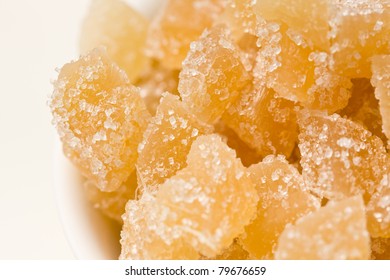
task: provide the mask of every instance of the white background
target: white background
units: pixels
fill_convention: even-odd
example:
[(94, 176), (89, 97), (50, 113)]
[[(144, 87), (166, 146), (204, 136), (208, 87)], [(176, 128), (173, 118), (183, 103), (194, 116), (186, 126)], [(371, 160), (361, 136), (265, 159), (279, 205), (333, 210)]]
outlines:
[(89, 0), (0, 0), (0, 259), (69, 259), (74, 258), (63, 231), (56, 206), (52, 184), (52, 165), (53, 145), (56, 134), (50, 123), (50, 112), (46, 104), (52, 89), (50, 81), (56, 77), (54, 69), (77, 57), (77, 46), (80, 23), (89, 5)]

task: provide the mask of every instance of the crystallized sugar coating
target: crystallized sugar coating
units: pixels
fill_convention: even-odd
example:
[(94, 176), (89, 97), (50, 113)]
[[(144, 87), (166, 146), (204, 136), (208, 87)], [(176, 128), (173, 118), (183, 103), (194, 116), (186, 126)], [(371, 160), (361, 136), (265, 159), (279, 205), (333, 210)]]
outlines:
[(273, 90), (262, 87), (256, 88), (255, 86), (251, 91), (242, 94), (223, 115), (222, 119), (230, 128), (234, 130), (237, 134), (247, 145), (256, 150), (259, 155), (264, 156), (271, 154), (282, 154), (289, 157), (295, 145), (297, 138), (296, 114), (294, 110), (294, 103), (283, 98), (276, 98)]
[(312, 195), (310, 193), (303, 180), (301, 174), (281, 156), (268, 156), (263, 161), (248, 168), (248, 172), (252, 181), (256, 186), (259, 197), (259, 202), (257, 208), (257, 216), (249, 225), (245, 227), (245, 234), (239, 239), (245, 249), (256, 259), (272, 259), (277, 242), (279, 236), (287, 224), (292, 223), (299, 218), (315, 210), (320, 207), (320, 200)]
[(333, 59), (333, 69), (337, 72), (353, 78), (362, 77), (370, 78), (371, 74), (370, 60), (372, 56), (380, 54), (388, 54), (390, 51), (390, 1), (386, 0), (341, 0), (330, 2), (333, 3), (331, 14), (329, 21), (330, 27), (331, 51)]
[(160, 217), (157, 230), (165, 241), (181, 236), (205, 257), (214, 257), (219, 254), (233, 242), (234, 238), (244, 232), (244, 226), (248, 224), (255, 214), (258, 197), (254, 186), (247, 174), (239, 159), (237, 159), (234, 151), (227, 147), (217, 135), (199, 136), (192, 145), (187, 161), (187, 167), (179, 171), (159, 187), (156, 197), (156, 211), (155, 215)]
[(375, 97), (374, 93), (374, 89), (371, 84), (369, 79), (363, 78), (358, 79), (352, 79), (353, 85), (351, 90), (352, 94), (351, 98), (349, 99), (348, 104), (345, 108), (338, 113), (340, 116), (345, 117), (361, 125), (372, 133), (380, 138), (385, 143), (387, 142), (387, 138), (382, 131), (382, 118), (380, 113), (378, 100)]
[(139, 186), (142, 191), (146, 188), (151, 191), (155, 190), (157, 185), (162, 183), (168, 178), (175, 174), (179, 170), (186, 166), (186, 161), (187, 155), (190, 150), (192, 142), (200, 135), (211, 133), (214, 128), (204, 123), (188, 111), (187, 107), (180, 101), (178, 97), (168, 93), (165, 93), (162, 98), (155, 117), (153, 117), (148, 127), (138, 148), (139, 156), (137, 163)]
[(375, 88), (375, 95), (379, 102), (380, 111), (382, 116), (383, 127), (383, 131), (389, 140), (390, 138), (390, 55), (384, 55), (382, 56), (376, 56), (372, 58), (372, 70), (373, 74), (371, 80), (371, 81)]
[(134, 81), (145, 67), (148, 61), (144, 53), (147, 33), (149, 24), (147, 19), (127, 5), (126, 3), (120, 0), (93, 0), (91, 6), (82, 26), (80, 40), (80, 48), (82, 53), (86, 53), (94, 48), (101, 46), (105, 46), (110, 57), (114, 62), (118, 64), (120, 68), (126, 71), (130, 80)]
[(153, 57), (158, 59), (166, 67), (170, 69), (180, 69), (183, 61), (186, 56), (190, 46), (191, 42), (196, 40), (202, 33), (205, 28), (211, 27), (215, 19), (222, 10), (222, 4), (224, 0), (168, 0), (167, 4), (158, 16), (156, 16), (151, 25), (148, 36), (147, 44), (148, 54)]
[(166, 260), (179, 259), (183, 260), (188, 259), (198, 259), (199, 257), (198, 253), (186, 243), (183, 238), (172, 238), (168, 244), (156, 232), (156, 227), (158, 224), (153, 216), (151, 216), (151, 207), (156, 203), (154, 197), (145, 194), (139, 201), (131, 200), (126, 204), (126, 213), (122, 216), (124, 224), (121, 233), (121, 238), (120, 242), (122, 246), (121, 254), (118, 259), (125, 260)]
[(139, 93), (139, 89), (128, 84), (128, 80), (125, 73), (121, 70), (108, 58), (104, 48), (98, 48), (83, 56), (79, 60), (67, 64), (60, 70), (58, 78), (54, 83), (54, 90), (50, 104), (53, 115), (53, 122), (56, 126), (62, 142), (65, 155), (71, 160), (90, 181), (103, 191), (113, 191), (120, 187), (134, 169), (137, 156), (137, 147), (142, 138), (143, 132), (146, 128), (150, 116)]
[(363, 194), (366, 202), (379, 186), (384, 177), (387, 173), (387, 154), (382, 142), (378, 137), (373, 135), (361, 126), (336, 114), (329, 116), (324, 113), (317, 111), (310, 111), (304, 110), (299, 113), (298, 122), (300, 128), (299, 141), (299, 146), (302, 158), (301, 162), (304, 178), (313, 192), (330, 199), (339, 199), (358, 194)]
[(241, 93), (247, 90), (250, 84), (250, 76), (246, 71), (240, 59), (238, 48), (231, 39), (230, 33), (226, 27), (222, 25), (218, 25), (210, 29), (204, 31), (200, 39), (191, 43), (191, 48), (186, 58), (183, 62), (183, 67), (180, 73), (178, 90), (183, 101), (190, 108), (193, 113), (206, 122), (211, 123), (215, 123), (220, 118), (222, 113), (238, 98)]
[(276, 259), (283, 260), (309, 260), (313, 259), (328, 260), (346, 260), (369, 259), (370, 255), (370, 238), (366, 228), (365, 212), (363, 199), (360, 195), (335, 202), (330, 202), (324, 207), (297, 220), (296, 225), (287, 225), (280, 237), (275, 256)]
[(123, 222), (121, 217), (125, 210), (126, 203), (130, 200), (135, 199), (137, 195), (137, 181), (136, 172), (134, 171), (129, 177), (126, 182), (122, 183), (120, 187), (114, 191), (110, 192), (104, 192), (100, 190), (91, 182), (87, 180), (84, 184), (84, 188), (88, 199), (92, 204), (94, 208), (99, 209), (103, 214), (112, 219), (120, 223)]

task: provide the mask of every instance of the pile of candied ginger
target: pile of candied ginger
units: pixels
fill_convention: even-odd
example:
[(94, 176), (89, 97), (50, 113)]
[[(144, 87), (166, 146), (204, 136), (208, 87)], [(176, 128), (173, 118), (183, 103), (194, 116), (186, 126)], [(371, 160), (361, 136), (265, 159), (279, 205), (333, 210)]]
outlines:
[(120, 0), (94, 0), (82, 26), (79, 59), (64, 65), (59, 71), (50, 103), (54, 121), (62, 142), (64, 152), (86, 178), (85, 189), (94, 206), (122, 225), (120, 259), (390, 259), (390, 165), (388, 149), (390, 134), (390, 1), (383, 0), (168, 0), (164, 7), (151, 21)]

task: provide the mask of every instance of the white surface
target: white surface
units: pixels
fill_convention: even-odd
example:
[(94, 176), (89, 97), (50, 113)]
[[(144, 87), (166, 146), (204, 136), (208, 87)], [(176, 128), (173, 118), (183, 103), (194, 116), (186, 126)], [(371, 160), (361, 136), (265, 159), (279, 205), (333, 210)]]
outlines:
[(76, 57), (79, 23), (88, 5), (88, 0), (0, 0), (0, 259), (69, 259), (74, 257), (63, 232), (55, 202), (52, 184), (52, 157), (53, 145), (56, 135), (50, 123), (51, 118), (46, 102), (53, 89), (49, 80), (56, 77), (55, 68)]

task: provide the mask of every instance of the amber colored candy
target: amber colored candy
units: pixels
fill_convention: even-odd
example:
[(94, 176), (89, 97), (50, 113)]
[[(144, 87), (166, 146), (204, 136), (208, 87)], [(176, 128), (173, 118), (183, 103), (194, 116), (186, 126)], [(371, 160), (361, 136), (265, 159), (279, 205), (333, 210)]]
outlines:
[(244, 249), (249, 252), (249, 254), (257, 259), (272, 259), (277, 242), (279, 236), (287, 224), (293, 223), (299, 218), (315, 210), (320, 207), (320, 203), (319, 199), (311, 195), (302, 178), (301, 174), (281, 156), (268, 156), (260, 163), (250, 166), (248, 170), (249, 175), (256, 187), (259, 197), (259, 202), (257, 208), (257, 216), (249, 225), (245, 227), (245, 233), (240, 239)]
[(264, 156), (271, 154), (282, 154), (288, 157), (291, 153), (297, 140), (297, 135), (296, 114), (294, 110), (294, 103), (283, 98), (276, 98), (273, 90), (262, 87), (257, 88), (255, 87), (250, 91), (242, 94), (239, 98), (225, 113), (222, 118), (223, 122), (235, 131), (240, 138), (250, 147), (256, 150), (259, 155)]
[(369, 259), (370, 255), (370, 238), (366, 228), (365, 211), (363, 199), (360, 195), (335, 202), (330, 202), (324, 207), (297, 220), (294, 225), (287, 225), (285, 229), (279, 238), (277, 249), (275, 255), (275, 259), (292, 260), (309, 260), (313, 259), (328, 260), (337, 259), (341, 260), (362, 259)]
[(375, 88), (375, 95), (379, 102), (380, 111), (382, 116), (383, 127), (383, 131), (389, 140), (390, 138), (390, 55), (384, 55), (382, 56), (376, 56), (372, 58), (372, 70), (373, 74), (371, 80), (372, 83)]
[(185, 105), (179, 100), (178, 96), (166, 93), (162, 98), (155, 117), (153, 117), (144, 134), (143, 140), (140, 144), (138, 148), (139, 155), (137, 163), (139, 186), (142, 189), (155, 190), (156, 186), (162, 183), (186, 165), (186, 159), (192, 143), (199, 135), (211, 133), (213, 128), (199, 120), (197, 117), (190, 113)]
[(387, 138), (382, 131), (382, 118), (380, 113), (378, 100), (375, 97), (374, 93), (374, 89), (371, 84), (369, 79), (363, 78), (353, 79), (352, 81), (353, 85), (351, 89), (352, 95), (348, 102), (348, 104), (345, 108), (338, 112), (339, 115), (347, 118), (361, 125), (372, 133), (380, 138), (385, 143), (387, 142)]
[(304, 110), (299, 113), (298, 122), (300, 128), (299, 141), (299, 146), (301, 154), (301, 161), (303, 176), (313, 192), (330, 199), (339, 199), (358, 194), (363, 194), (366, 202), (379, 186), (381, 181), (387, 173), (387, 154), (382, 142), (379, 138), (359, 125), (347, 119), (342, 118), (336, 114), (329, 116), (322, 112)]
[(329, 51), (328, 28), (328, 22), (329, 0), (315, 0), (311, 1), (303, 0), (296, 0), (292, 1), (288, 0), (261, 0), (256, 3), (254, 9), (257, 14), (268, 21), (281, 21), (288, 25), (294, 33), (303, 34), (300, 36), (306, 40), (310, 46), (322, 51)]
[(244, 232), (244, 226), (248, 224), (255, 214), (258, 197), (254, 186), (239, 159), (236, 158), (235, 152), (226, 145), (218, 135), (213, 134), (198, 137), (193, 144), (187, 158), (187, 166), (159, 186), (156, 196), (156, 206), (153, 215), (160, 216), (159, 225), (161, 225), (161, 236), (164, 236), (164, 240), (168, 240), (176, 236), (181, 236), (204, 256), (210, 258), (214, 257), (230, 246), (236, 236)]
[(331, 51), (334, 63), (333, 67), (337, 72), (350, 77), (356, 78), (363, 77), (370, 78), (371, 74), (370, 60), (372, 56), (380, 54), (388, 54), (390, 51), (390, 2), (386, 0), (362, 0), (358, 1), (340, 0), (333, 5), (332, 13), (329, 21), (330, 27)]
[(166, 68), (173, 69), (180, 69), (183, 61), (189, 51), (191, 42), (196, 40), (202, 33), (204, 29), (212, 26), (214, 20), (222, 10), (223, 4), (223, 0), (169, 0), (164, 8), (161, 12), (153, 21), (150, 28), (147, 41), (147, 51), (149, 55), (159, 60)]
[(120, 0), (93, 0), (91, 6), (82, 26), (80, 40), (80, 49), (82, 53), (86, 53), (92, 49), (101, 46), (105, 46), (110, 57), (114, 62), (118, 64), (121, 69), (125, 70), (130, 80), (133, 81), (137, 78), (145, 67), (148, 61), (144, 51), (149, 23), (147, 19), (127, 5), (126, 3)]
[(269, 87), (275, 90), (278, 96), (294, 101), (299, 101), (305, 108), (325, 110), (331, 113), (346, 106), (350, 97), (350, 88), (352, 85), (349, 79), (336, 74), (330, 68), (330, 62), (331, 58), (328, 53), (319, 51), (311, 48), (301, 34), (290, 29), (284, 24), (273, 22), (266, 22), (258, 25), (257, 35), (259, 39), (258, 43), (260, 47), (257, 57), (257, 62), (254, 69), (255, 82), (261, 85), (265, 84)]
[(372, 237), (379, 237), (390, 238), (390, 183), (389, 178), (390, 174), (386, 174), (381, 183), (380, 189), (372, 196), (367, 206), (366, 212), (367, 216), (367, 223), (368, 229)]
[(179, 260), (192, 259), (194, 260), (199, 258), (199, 254), (181, 238), (176, 238), (172, 237), (169, 243), (162, 239), (156, 231), (159, 224), (150, 213), (155, 201), (154, 197), (149, 195), (145, 195), (139, 200), (130, 200), (126, 205), (126, 212), (123, 216), (123, 227), (121, 233), (121, 238), (120, 242), (122, 247), (119, 259), (124, 260), (164, 260), (181, 259)]
[(247, 251), (243, 249), (241, 245), (236, 241), (234, 241), (228, 248), (223, 251), (223, 253), (215, 257), (216, 260), (248, 260), (251, 258), (250, 257)]
[(122, 183), (120, 187), (114, 191), (110, 192), (104, 192), (100, 190), (91, 182), (87, 180), (84, 184), (86, 195), (89, 201), (92, 203), (93, 207), (99, 210), (106, 216), (122, 224), (122, 220), (121, 216), (125, 213), (125, 208), (126, 204), (129, 200), (136, 199), (137, 193), (137, 181), (136, 172), (134, 171), (129, 177), (126, 182)]
[(371, 259), (374, 260), (390, 260), (390, 238), (372, 238), (371, 241)]
[(178, 90), (182, 99), (194, 114), (207, 123), (216, 123), (222, 114), (250, 85), (250, 76), (246, 71), (241, 61), (238, 48), (232, 40), (228, 29), (223, 25), (218, 25), (208, 30), (205, 30), (199, 40), (191, 43), (191, 48), (186, 58), (183, 62), (183, 67), (180, 73)]
[(165, 68), (155, 61), (150, 68), (145, 72), (141, 76), (135, 83), (136, 86), (140, 87), (140, 92), (141, 96), (145, 102), (148, 109), (150, 113), (154, 116), (155, 114), (161, 98), (164, 92), (169, 92), (173, 94), (178, 95), (177, 86), (178, 88), (179, 70), (170, 70)]
[(71, 160), (90, 181), (103, 191), (112, 191), (120, 187), (134, 169), (137, 156), (137, 147), (147, 126), (150, 116), (139, 93), (139, 89), (128, 84), (128, 80), (125, 73), (116, 66), (108, 57), (103, 48), (97, 48), (74, 62), (69, 63), (63, 66), (59, 73), (58, 79), (54, 83), (54, 91), (50, 104), (53, 115), (54, 121), (62, 141), (65, 155)]

